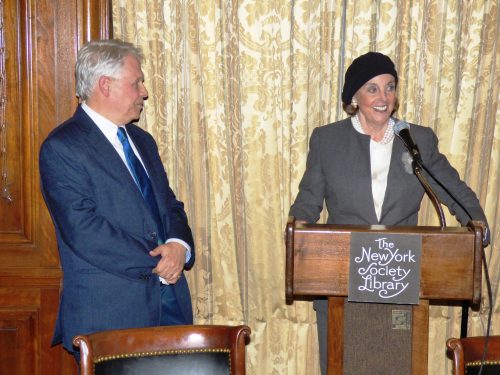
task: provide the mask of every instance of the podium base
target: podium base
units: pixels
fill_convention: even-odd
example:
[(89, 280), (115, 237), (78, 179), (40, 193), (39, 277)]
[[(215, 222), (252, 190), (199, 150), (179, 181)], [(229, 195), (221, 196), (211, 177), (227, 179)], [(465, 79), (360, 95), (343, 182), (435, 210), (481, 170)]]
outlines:
[(368, 374), (373, 375), (412, 374), (412, 306), (387, 304), (349, 302), (345, 298), (344, 308), (344, 375), (359, 375)]

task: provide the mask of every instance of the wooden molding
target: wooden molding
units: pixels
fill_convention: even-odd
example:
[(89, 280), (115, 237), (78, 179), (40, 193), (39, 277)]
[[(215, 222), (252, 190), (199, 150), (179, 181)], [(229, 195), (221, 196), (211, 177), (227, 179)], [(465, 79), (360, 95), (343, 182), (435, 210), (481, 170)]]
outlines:
[(51, 342), (59, 301), (59, 291), (62, 275), (53, 224), (40, 191), (38, 164), (38, 154), (41, 143), (54, 128), (72, 115), (78, 103), (75, 93), (74, 68), (78, 49), (86, 41), (99, 38), (108, 38), (112, 32), (111, 0), (5, 0), (3, 19), (5, 34), (7, 101), (6, 107), (9, 186), (13, 199), (12, 204), (0, 198), (0, 293), (0, 347), (16, 349), (0, 351), (0, 374), (77, 374), (75, 360), (60, 346), (51, 347)]

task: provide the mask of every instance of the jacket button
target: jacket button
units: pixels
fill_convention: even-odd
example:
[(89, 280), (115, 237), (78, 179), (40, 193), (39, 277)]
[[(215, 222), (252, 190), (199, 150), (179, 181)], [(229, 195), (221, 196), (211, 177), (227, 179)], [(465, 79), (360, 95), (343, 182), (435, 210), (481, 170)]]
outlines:
[(153, 239), (157, 239), (157, 232), (154, 232), (154, 231), (150, 233), (151, 238)]

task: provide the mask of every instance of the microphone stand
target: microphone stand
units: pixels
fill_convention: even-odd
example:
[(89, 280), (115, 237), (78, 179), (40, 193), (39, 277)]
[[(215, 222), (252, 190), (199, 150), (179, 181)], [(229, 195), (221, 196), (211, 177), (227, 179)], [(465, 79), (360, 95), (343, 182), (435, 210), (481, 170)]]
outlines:
[[(425, 167), (420, 159), (418, 149), (416, 145), (412, 145), (405, 141), (405, 138), (400, 135), (398, 130), (396, 133), (403, 142), (412, 157), (412, 168), (414, 173), (425, 190), (438, 214), (440, 222), (441, 230), (445, 229), (446, 223), (442, 207), (438, 199), (422, 172)], [(461, 329), (461, 333), (460, 337), (467, 337), (468, 323), (468, 311), (469, 305), (468, 301), (463, 301), (462, 304)], [(433, 175), (428, 171), (431, 177), (435, 179)], [(486, 263), (483, 258), (486, 271)], [(460, 205), (467, 213), (467, 210)], [(403, 129), (407, 129), (407, 127), (403, 127)], [(482, 366), (480, 371), (482, 373)], [(451, 197), (456, 201), (453, 196)], [(436, 180), (436, 182), (440, 182)], [(484, 353), (483, 357), (485, 357)], [(486, 354), (486, 347), (485, 352)]]
[[(422, 172), (425, 169), (436, 182), (448, 192), (455, 202), (457, 202), (460, 206), (468, 215), (472, 219), (471, 215), (468, 212), (440, 182), (433, 176), (431, 172), (426, 169), (419, 157), (418, 148), (415, 151), (400, 135), (400, 137), (405, 145), (409, 150), (413, 158), (412, 165), (413, 171), (416, 176), (424, 188), (439, 216), (442, 231), (447, 226), (441, 204), (424, 176)], [(483, 370), (483, 366), (488, 347), (487, 346), (489, 335), (492, 310), (492, 298), (491, 287), (489, 280), (488, 270), (486, 260), (484, 253), (484, 246), (482, 246), (482, 260), (484, 268), (490, 303), (490, 312), (488, 318), (487, 332), (485, 340), (485, 345), (483, 353), (483, 357), (479, 374), (481, 374)], [(468, 319), (469, 301), (462, 301), (461, 330), (460, 337), (462, 338), (467, 337), (468, 327)]]
[(443, 210), (441, 205), (437, 197), (433, 191), (427, 180), (422, 173), (423, 169), (419, 162), (414, 159), (412, 163), (413, 172), (417, 177), (424, 188), (439, 216), (441, 230), (446, 227), (446, 222)]
[[(440, 224), (442, 231), (446, 226), (446, 222), (443, 210), (441, 205), (434, 192), (430, 186), (427, 180), (423, 174), (423, 167), (420, 162), (414, 159), (412, 163), (413, 172), (419, 180), (424, 188), (439, 216)], [(468, 325), (468, 317), (469, 301), (463, 301), (461, 308), (462, 312), (461, 317), (461, 332), (460, 337), (467, 337)]]

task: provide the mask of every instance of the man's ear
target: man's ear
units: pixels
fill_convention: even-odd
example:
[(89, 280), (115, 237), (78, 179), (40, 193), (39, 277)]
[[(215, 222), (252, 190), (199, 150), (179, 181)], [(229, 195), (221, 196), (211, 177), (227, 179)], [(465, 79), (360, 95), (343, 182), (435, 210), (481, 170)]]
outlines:
[(98, 88), (102, 95), (106, 97), (108, 97), (109, 96), (111, 80), (113, 80), (109, 77), (107, 76), (101, 76), (98, 81)]

